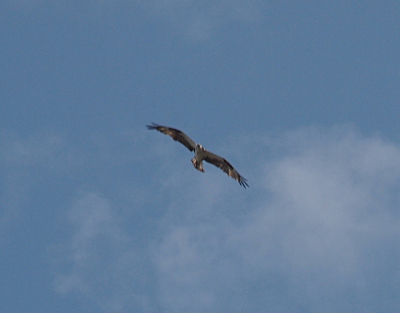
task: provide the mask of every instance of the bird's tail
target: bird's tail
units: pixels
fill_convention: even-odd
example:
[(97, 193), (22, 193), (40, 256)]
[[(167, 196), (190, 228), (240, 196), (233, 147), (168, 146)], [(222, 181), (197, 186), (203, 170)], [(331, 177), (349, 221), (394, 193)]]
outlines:
[(197, 162), (196, 158), (192, 158), (191, 161), (194, 167), (198, 170), (202, 172), (204, 172), (203, 164), (202, 161), (198, 162)]

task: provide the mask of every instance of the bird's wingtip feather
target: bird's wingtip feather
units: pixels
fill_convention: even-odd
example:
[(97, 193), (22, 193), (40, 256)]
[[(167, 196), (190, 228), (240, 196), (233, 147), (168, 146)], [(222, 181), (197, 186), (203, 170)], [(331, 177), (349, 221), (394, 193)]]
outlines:
[(149, 130), (154, 129), (155, 129), (161, 125), (159, 125), (153, 122), (151, 122), (151, 125), (146, 125), (146, 126)]

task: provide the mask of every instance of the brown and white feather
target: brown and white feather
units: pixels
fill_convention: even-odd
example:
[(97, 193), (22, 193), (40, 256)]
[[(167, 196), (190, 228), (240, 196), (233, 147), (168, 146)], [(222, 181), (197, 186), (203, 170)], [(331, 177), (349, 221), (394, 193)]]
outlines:
[(210, 152), (204, 149), (205, 154), (203, 159), (207, 162), (210, 163), (224, 171), (226, 174), (239, 182), (239, 184), (245, 188), (249, 186), (245, 178), (239, 174), (231, 164), (224, 158)]
[(162, 133), (171, 137), (176, 141), (180, 142), (182, 144), (191, 151), (195, 151), (196, 144), (193, 140), (180, 130), (169, 127), (163, 126), (153, 123), (151, 124), (153, 125), (146, 125), (149, 130), (155, 129), (156, 130)]

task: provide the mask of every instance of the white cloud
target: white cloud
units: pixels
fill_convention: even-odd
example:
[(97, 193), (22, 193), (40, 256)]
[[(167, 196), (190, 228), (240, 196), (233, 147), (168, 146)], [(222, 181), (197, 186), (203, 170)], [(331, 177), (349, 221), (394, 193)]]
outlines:
[[(145, 312), (251, 312), (299, 312), (334, 312), (346, 310), (357, 312), (377, 312), (380, 305), (388, 312), (397, 312), (400, 305), (397, 295), (400, 290), (400, 272), (398, 263), (400, 226), (398, 209), (400, 204), (400, 146), (377, 137), (365, 137), (350, 129), (340, 127), (329, 131), (307, 129), (290, 133), (279, 138), (242, 140), (254, 162), (240, 169), (252, 185), (246, 191), (217, 169), (210, 167), (204, 175), (195, 172), (187, 162), (188, 169), (160, 163), (157, 169), (162, 168), (158, 191), (148, 184), (124, 189), (115, 197), (108, 196), (116, 191), (116, 187), (104, 187), (104, 192), (82, 192), (68, 207), (67, 224), (72, 228), (56, 250), (56, 291), (67, 298), (78, 294), (92, 300), (105, 312), (128, 312), (134, 310)], [(126, 153), (110, 147), (101, 152), (96, 148), (88, 154), (99, 157), (98, 164), (110, 164), (106, 174), (126, 164)], [(30, 159), (20, 158), (19, 163), (28, 164), (44, 158), (56, 164), (54, 156), (64, 150), (62, 140), (50, 141), (51, 153), (37, 145), (31, 150), (43, 157)], [(119, 176), (107, 176), (104, 186), (114, 185)], [(25, 155), (25, 149), (13, 148), (14, 155)], [(94, 174), (101, 166), (85, 172)], [(102, 139), (101, 147), (108, 147)], [(93, 158), (85, 157), (86, 163)]]
[[(166, 312), (242, 311), (263, 312), (268, 311), (281, 312), (305, 310), (309, 312), (335, 312), (346, 309), (355, 312), (366, 312), (383, 302), (387, 312), (396, 312), (400, 305), (396, 295), (399, 290), (400, 274), (397, 257), (400, 252), (400, 244), (397, 239), (400, 234), (400, 221), (399, 217), (400, 150), (399, 146), (378, 138), (365, 138), (348, 129), (338, 128), (329, 132), (306, 130), (291, 133), (268, 149), (280, 149), (280, 157), (269, 161), (264, 169), (265, 186), (254, 197), (266, 199), (264, 204), (254, 205), (243, 200), (235, 204), (243, 209), (242, 219), (218, 213), (210, 220), (183, 219), (180, 224), (172, 223), (162, 241), (154, 252), (155, 264), (159, 273), (160, 296)], [(211, 214), (225, 209), (222, 198), (220, 203), (210, 202), (207, 211)], [(188, 203), (187, 216), (203, 207)], [(391, 293), (382, 288), (385, 284), (390, 284)]]
[(64, 0), (17, 0), (15, 1), (9, 1), (11, 6), (24, 10), (32, 11), (38, 8), (44, 8), (60, 12), (69, 12), (72, 10), (77, 14), (82, 14), (91, 16), (94, 20), (101, 19), (112, 14), (118, 14), (122, 10), (127, 11), (131, 11), (132, 15), (139, 14), (152, 18), (160, 19), (175, 27), (177, 31), (193, 41), (203, 40), (212, 36), (218, 28), (231, 23), (235, 23), (256, 24), (262, 20), (263, 16), (264, 2), (259, 0), (250, 0), (246, 1), (232, 0), (209, 0), (205, 1), (183, 0), (150, 0), (146, 1), (134, 0), (112, 0), (82, 1), (78, 3), (74, 3)]
[(48, 180), (50, 175), (56, 173), (64, 173), (71, 170), (72, 165), (78, 162), (73, 153), (59, 136), (51, 135), (35, 134), (22, 138), (11, 132), (4, 131), (0, 133), (0, 169), (2, 172), (0, 183), (2, 187), (0, 193), (0, 226), (1, 238), (6, 241), (10, 233), (15, 230), (15, 223), (21, 216), (29, 201), (29, 194), (34, 187), (44, 180)]
[(36, 133), (23, 138), (11, 133), (1, 133), (3, 140), (0, 152), (1, 159), (7, 164), (9, 169), (15, 170), (27, 171), (42, 170), (58, 172), (63, 171), (68, 171), (75, 167), (83, 162), (80, 156), (74, 150), (71, 145), (66, 142), (63, 138), (57, 135)]
[(262, 19), (262, 14), (263, 6), (262, 2), (256, 0), (244, 1), (227, 1), (223, 0), (211, 1), (177, 0), (155, 0), (146, 2), (146, 5), (150, 11), (157, 16), (163, 17), (173, 24), (188, 37), (194, 40), (200, 40), (208, 38), (216, 29), (222, 26), (233, 22), (256, 23)]
[(146, 253), (140, 255), (134, 240), (125, 233), (118, 218), (118, 213), (114, 211), (110, 202), (97, 193), (86, 193), (76, 200), (69, 212), (68, 220), (73, 228), (69, 242), (62, 245), (58, 248), (59, 252), (58, 260), (67, 260), (66, 264), (59, 264), (58, 269), (59, 273), (56, 279), (56, 290), (60, 293), (65, 295), (79, 293), (95, 301), (100, 308), (106, 312), (125, 312), (132, 309), (145, 310), (150, 313), (154, 308), (147, 293), (148, 289), (146, 281), (147, 277)]

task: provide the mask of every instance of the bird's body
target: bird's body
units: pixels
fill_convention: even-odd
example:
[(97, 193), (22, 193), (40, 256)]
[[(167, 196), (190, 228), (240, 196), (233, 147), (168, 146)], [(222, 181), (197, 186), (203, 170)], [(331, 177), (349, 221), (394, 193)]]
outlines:
[(204, 172), (203, 164), (202, 162), (206, 155), (205, 151), (204, 153), (204, 149), (201, 145), (197, 144), (195, 150), (195, 154), (194, 158), (191, 159), (191, 161), (194, 167), (198, 170), (202, 172)]
[(167, 135), (171, 136), (175, 141), (179, 141), (181, 143), (191, 151), (194, 151), (195, 154), (191, 161), (194, 167), (199, 171), (204, 172), (203, 161), (204, 160), (218, 167), (230, 176), (239, 182), (239, 184), (245, 188), (249, 186), (245, 178), (239, 174), (227, 160), (221, 157), (210, 152), (202, 147), (202, 145), (196, 143), (184, 133), (180, 130), (164, 126), (159, 125), (152, 123), (152, 125), (147, 125), (147, 128), (151, 130), (154, 129)]

